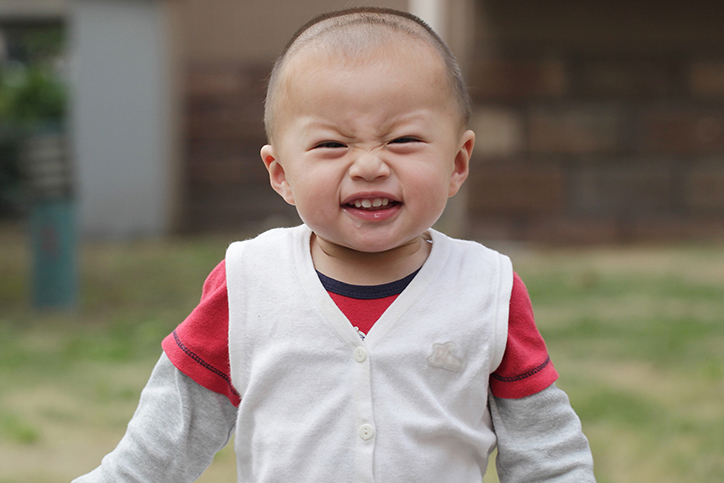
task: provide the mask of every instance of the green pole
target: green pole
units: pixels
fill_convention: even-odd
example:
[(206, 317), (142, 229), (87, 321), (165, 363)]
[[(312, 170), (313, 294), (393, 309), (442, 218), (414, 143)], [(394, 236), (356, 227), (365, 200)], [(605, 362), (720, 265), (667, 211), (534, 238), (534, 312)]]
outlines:
[(72, 308), (76, 306), (78, 281), (76, 248), (77, 244), (75, 207), (73, 202), (67, 199), (37, 201), (32, 209), (30, 220), (30, 230), (33, 257), (32, 280), (32, 297), (33, 305), (38, 308)]
[(78, 295), (76, 207), (72, 195), (71, 168), (65, 136), (61, 128), (54, 126), (47, 127), (43, 130), (37, 129), (26, 141), (24, 155), (32, 201), (30, 205), (29, 227), (33, 258), (32, 265), (32, 302), (34, 307), (43, 309), (48, 308), (70, 309), (76, 307)]

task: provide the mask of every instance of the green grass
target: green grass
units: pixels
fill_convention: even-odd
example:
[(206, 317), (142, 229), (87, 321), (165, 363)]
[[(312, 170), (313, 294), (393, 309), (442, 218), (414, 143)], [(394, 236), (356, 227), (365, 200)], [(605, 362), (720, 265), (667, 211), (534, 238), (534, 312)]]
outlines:
[(589, 437), (594, 454), (598, 482), (724, 481), (724, 349), (724, 248), (717, 246), (690, 246), (686, 247), (636, 247), (606, 249), (533, 251), (523, 255), (517, 269), (528, 286), (537, 316), (537, 322), (561, 375), (559, 385), (567, 391)]
[[(0, 227), (0, 405), (0, 483), (65, 482), (97, 466), (101, 457), (117, 444), (136, 406), (141, 391), (161, 351), (160, 342), (193, 308), (199, 299), (206, 274), (223, 258), (226, 245), (236, 237), (174, 239), (112, 244), (98, 243), (84, 245), (81, 254), (81, 305), (74, 311), (34, 311), (30, 305), (29, 269), (31, 260), (24, 234), (16, 227)], [(210, 475), (235, 474), (234, 460), (222, 454), (219, 458), (221, 469), (210, 470)]]
[[(558, 383), (569, 395), (592, 445), (598, 482), (724, 482), (724, 246), (698, 246), (567, 249), (540, 249), (513, 247), (508, 251), (530, 292), (538, 324), (561, 377)], [(197, 303), (204, 278), (222, 257), (231, 236), (110, 244), (88, 244), (82, 250), (82, 304), (76, 311), (55, 313), (30, 309), (27, 242), (17, 227), (0, 227), (0, 460), (0, 483), (65, 482), (93, 468), (117, 444), (136, 406), (140, 392), (160, 352), (160, 342)], [(233, 447), (222, 450), (200, 482), (235, 481)], [(492, 474), (485, 481), (496, 481)]]

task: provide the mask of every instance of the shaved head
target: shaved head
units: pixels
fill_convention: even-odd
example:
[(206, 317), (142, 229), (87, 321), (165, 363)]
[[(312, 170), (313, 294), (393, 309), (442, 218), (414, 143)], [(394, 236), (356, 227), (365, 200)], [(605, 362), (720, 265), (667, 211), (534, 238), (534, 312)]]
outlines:
[(470, 116), (470, 100), (457, 61), (445, 43), (427, 24), (414, 15), (404, 12), (383, 8), (363, 7), (324, 14), (315, 18), (303, 26), (295, 33), (282, 52), (275, 64), (269, 82), (266, 97), (264, 123), (269, 142), (273, 143), (280, 103), (284, 96), (285, 84), (294, 80), (286, 75), (291, 60), (301, 53), (311, 52), (333, 54), (342, 54), (340, 65), (344, 65), (345, 59), (353, 59), (374, 49), (382, 51), (400, 46), (405, 41), (422, 42), (439, 55), (441, 63), (445, 66), (447, 84), (450, 90), (452, 102), (456, 103), (460, 116), (461, 127), (466, 126)]

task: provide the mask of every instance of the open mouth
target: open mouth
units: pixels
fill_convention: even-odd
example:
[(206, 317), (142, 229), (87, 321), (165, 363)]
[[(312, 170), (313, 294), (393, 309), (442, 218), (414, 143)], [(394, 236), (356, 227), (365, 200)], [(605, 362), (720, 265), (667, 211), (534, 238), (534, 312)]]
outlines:
[(388, 199), (389, 198), (373, 198), (357, 199), (347, 203), (348, 207), (359, 209), (367, 211), (374, 211), (386, 209), (400, 204), (400, 202)]

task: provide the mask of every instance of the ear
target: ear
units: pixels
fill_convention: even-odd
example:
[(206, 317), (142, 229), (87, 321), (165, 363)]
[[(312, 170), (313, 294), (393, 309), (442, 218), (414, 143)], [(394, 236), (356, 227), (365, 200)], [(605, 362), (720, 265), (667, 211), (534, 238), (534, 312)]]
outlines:
[(285, 171), (278, 158), (275, 153), (274, 148), (270, 145), (264, 145), (261, 149), (260, 154), (265, 166), (269, 173), (271, 186), (289, 205), (294, 205), (294, 199), (291, 188), (287, 180)]
[(475, 136), (474, 132), (470, 130), (466, 130), (461, 137), (460, 143), (460, 147), (455, 155), (453, 171), (451, 176), (448, 196), (451, 197), (457, 193), (469, 174), (469, 165), (473, 150), (475, 141)]

